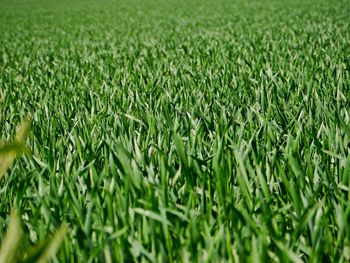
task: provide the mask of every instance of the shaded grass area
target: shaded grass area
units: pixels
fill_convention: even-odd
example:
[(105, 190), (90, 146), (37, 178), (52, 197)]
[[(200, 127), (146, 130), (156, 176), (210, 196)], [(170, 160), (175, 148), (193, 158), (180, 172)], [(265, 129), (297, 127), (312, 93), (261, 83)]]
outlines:
[(337, 262), (350, 260), (349, 234), (350, 118), (350, 29), (350, 4), (346, 1), (250, 1), (148, 1), (77, 1), (71, 2), (37, 1), (8, 1), (0, 0), (0, 139), (7, 140), (14, 136), (16, 126), (29, 112), (33, 117), (32, 129), (27, 143), (33, 154), (19, 159), (5, 178), (0, 180), (0, 225), (5, 229), (11, 208), (16, 207), (21, 212), (26, 240), (24, 247), (43, 239), (65, 221), (68, 226), (68, 235), (54, 261), (66, 262), (121, 261), (239, 261), (328, 261)]

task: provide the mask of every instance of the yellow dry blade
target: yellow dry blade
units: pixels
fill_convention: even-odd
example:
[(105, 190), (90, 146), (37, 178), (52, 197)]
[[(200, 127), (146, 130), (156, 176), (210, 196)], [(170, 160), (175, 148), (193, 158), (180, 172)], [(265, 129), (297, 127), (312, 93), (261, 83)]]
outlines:
[(40, 263), (48, 262), (48, 260), (52, 258), (57, 252), (60, 246), (63, 241), (67, 231), (67, 229), (66, 225), (62, 224), (60, 227), (49, 241), (49, 243), (37, 262)]
[[(16, 157), (20, 152), (18, 149), (14, 148), (12, 150), (8, 150), (4, 153), (0, 153), (0, 177), (2, 177), (10, 167), (13, 163), (13, 162)], [(29, 133), (31, 123), (31, 119), (27, 117), (23, 121), (18, 127), (16, 133), (16, 139), (17, 143), (24, 143)], [(2, 145), (5, 147), (6, 143)]]
[(16, 212), (12, 212), (10, 216), (10, 218), (8, 230), (4, 240), (1, 246), (0, 253), (0, 262), (4, 262), (8, 263), (17, 262), (17, 257), (18, 249), (22, 239), (23, 234), (18, 215)]
[(10, 151), (3, 155), (0, 155), (0, 176), (1, 178), (5, 174), (8, 169), (12, 164), (17, 154), (16, 151)]
[(26, 139), (29, 133), (31, 124), (31, 119), (30, 117), (26, 117), (22, 122), (17, 128), (16, 133), (16, 140), (19, 142), (24, 142)]

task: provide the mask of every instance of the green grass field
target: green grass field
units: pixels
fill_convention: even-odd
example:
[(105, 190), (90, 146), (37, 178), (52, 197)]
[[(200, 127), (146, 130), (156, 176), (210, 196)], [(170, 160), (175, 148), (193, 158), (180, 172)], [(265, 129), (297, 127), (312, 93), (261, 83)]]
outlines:
[(67, 227), (67, 234), (52, 262), (286, 262), (350, 262), (350, 2), (346, 0), (268, 1), (218, 0), (86, 1), (0, 0), (0, 134), (2, 163), (7, 150), (5, 142), (13, 142), (17, 126), (29, 115), (33, 120), (26, 144), (31, 152), (20, 156), (0, 179), (0, 241), (4, 242), (11, 211), (17, 209), (24, 235), (23, 240), (16, 250), (17, 261), (31, 262), (28, 250), (33, 246), (41, 246), (64, 223)]

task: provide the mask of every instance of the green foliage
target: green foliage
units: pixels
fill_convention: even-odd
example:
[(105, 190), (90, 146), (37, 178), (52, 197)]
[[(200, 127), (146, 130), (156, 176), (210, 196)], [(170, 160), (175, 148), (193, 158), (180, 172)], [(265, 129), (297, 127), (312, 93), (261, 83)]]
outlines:
[[(67, 222), (67, 236), (53, 262), (203, 261), (342, 262), (350, 261), (349, 198), (350, 176), (350, 18), (350, 6), (347, 0), (267, 1), (219, 0), (161, 1), (122, 0), (82, 1), (0, 0), (0, 139), (13, 142), (11, 147), (21, 152), (28, 151), (24, 144), (10, 138), (13, 126), (29, 112), (33, 112), (33, 122), (27, 145), (31, 153), (20, 158), (0, 181), (0, 226), (7, 226), (11, 208), (16, 207), (21, 212), (23, 224), (23, 246), (29, 247), (54, 232), (63, 222)], [(0, 154), (8, 153), (8, 148), (1, 146)], [(1, 231), (0, 238), (4, 240), (6, 231)]]
[[(40, 246), (30, 248), (29, 250), (25, 250), (24, 246), (20, 244), (23, 240), (23, 232), (18, 214), (16, 212), (12, 212), (9, 221), (9, 225), (7, 233), (0, 247), (0, 262), (6, 263), (19, 262), (24, 262), (28, 263), (35, 262), (39, 262), (43, 263), (46, 262), (55, 255), (66, 233), (66, 226), (62, 225), (53, 236), (53, 237), (42, 242)], [(17, 129), (15, 140), (12, 142), (4, 142), (0, 144), (0, 177), (5, 175), (5, 174), (10, 167), (17, 155), (24, 152), (28, 152), (25, 142), (30, 129), (31, 120), (27, 117)]]

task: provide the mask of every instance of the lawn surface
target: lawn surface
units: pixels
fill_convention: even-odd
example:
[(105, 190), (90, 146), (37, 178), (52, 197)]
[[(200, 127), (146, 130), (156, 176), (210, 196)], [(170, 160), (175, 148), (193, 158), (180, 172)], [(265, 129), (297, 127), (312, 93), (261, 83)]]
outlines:
[(214, 262), (224, 261), (321, 262), (350, 261), (350, 15), (350, 2), (346, 0), (246, 1), (240, 0), (140, 1), (68, 1), (0, 0), (0, 140), (13, 139), (17, 125), (29, 114), (33, 118), (31, 131), (26, 142), (32, 153), (19, 158), (0, 182), (0, 241), (4, 236), (10, 212), (15, 207), (21, 215), (25, 238), (21, 250), (37, 243), (53, 233), (63, 222), (67, 223), (68, 233), (53, 262), (207, 261)]

